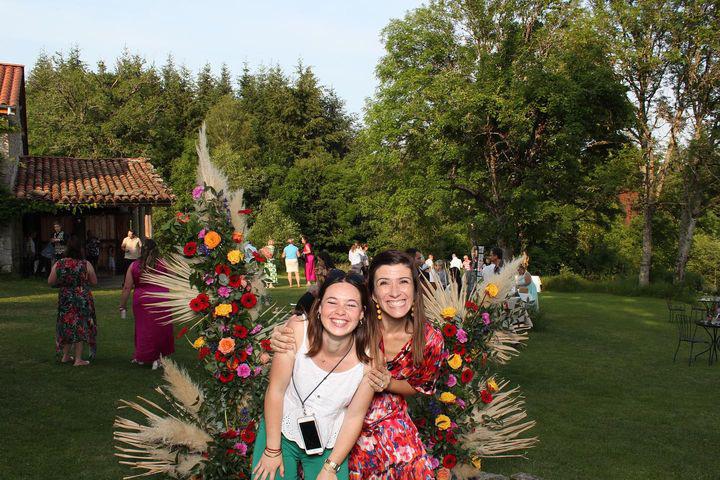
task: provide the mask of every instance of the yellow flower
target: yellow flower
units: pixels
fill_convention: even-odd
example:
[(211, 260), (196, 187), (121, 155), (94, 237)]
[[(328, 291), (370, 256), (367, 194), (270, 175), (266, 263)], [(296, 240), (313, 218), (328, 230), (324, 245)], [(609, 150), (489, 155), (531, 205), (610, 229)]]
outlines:
[(480, 457), (473, 457), (472, 460), (471, 459), (473, 465), (476, 469), (481, 470), (481, 466), (482, 466)]
[(490, 392), (494, 392), (498, 391), (499, 388), (494, 378), (492, 378), (487, 381), (487, 388)]
[(227, 258), (230, 263), (235, 264), (239, 263), (242, 259), (242, 253), (238, 250), (232, 250), (227, 254)]
[(205, 234), (204, 241), (205, 244), (208, 248), (212, 249), (218, 246), (221, 240), (220, 235), (214, 231), (210, 231)]
[(232, 311), (232, 306), (229, 304), (220, 304), (215, 307), (214, 314), (216, 316), (228, 316)]
[(441, 312), (442, 317), (445, 318), (452, 318), (456, 315), (457, 311), (454, 307), (445, 307)]
[(449, 469), (443, 467), (439, 469), (438, 470), (436, 474), (436, 480), (450, 480), (451, 476), (451, 473)]
[(451, 426), (451, 421), (449, 417), (441, 414), (436, 417), (435, 422), (436, 427), (441, 430), (446, 430), (450, 428)]
[(498, 297), (497, 296), (499, 292), (499, 289), (497, 285), (493, 283), (489, 283), (486, 287), (485, 289), (485, 293), (492, 298)]
[(443, 392), (440, 396), (439, 398), (441, 402), (449, 404), (455, 403), (456, 397), (453, 393), (449, 392)]
[(198, 349), (205, 345), (205, 341), (204, 337), (198, 337), (192, 344), (195, 349)]
[(218, 349), (221, 353), (225, 355), (233, 351), (235, 347), (235, 340), (229, 337), (224, 337), (219, 341)]
[(454, 369), (456, 370), (462, 365), (462, 361), (461, 357), (457, 354), (453, 354), (453, 355), (449, 357), (447, 361), (449, 366)]

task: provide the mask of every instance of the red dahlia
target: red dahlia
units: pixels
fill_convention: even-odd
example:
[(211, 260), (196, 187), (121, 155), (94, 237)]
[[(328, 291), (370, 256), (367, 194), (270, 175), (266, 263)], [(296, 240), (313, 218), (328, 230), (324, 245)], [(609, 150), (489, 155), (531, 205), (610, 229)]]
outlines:
[(190, 256), (195, 255), (197, 251), (197, 243), (193, 241), (190, 241), (185, 244), (183, 251), (184, 255), (189, 257)]
[(231, 306), (232, 310), (231, 312), (232, 314), (236, 314), (239, 310), (239, 308), (236, 302), (232, 301), (234, 302), (231, 302)]
[(223, 264), (217, 264), (215, 268), (215, 272), (217, 275), (224, 274), (227, 276), (231, 275), (230, 274), (230, 269), (227, 265)]
[(488, 404), (492, 402), (493, 398), (492, 394), (487, 390), (482, 390), (481, 393), (481, 399), (484, 403)]
[(261, 347), (265, 350), (269, 352), (273, 351), (272, 350), (272, 348), (270, 344), (270, 340), (269, 339), (265, 339), (260, 342)]
[(199, 312), (204, 309), (204, 307), (202, 303), (198, 298), (195, 298), (190, 301), (189, 305), (191, 309), (195, 312)]
[(247, 360), (248, 356), (247, 352), (244, 350), (240, 350), (236, 355), (239, 362), (244, 362)]
[(252, 254), (254, 258), (257, 262), (262, 263), (266, 262), (266, 258), (262, 255), (255, 251), (253, 251)]
[(257, 302), (257, 298), (256, 297), (253, 293), (248, 292), (244, 294), (243, 294), (241, 298), (241, 302), (243, 306), (247, 309), (249, 309), (255, 306)]
[(473, 371), (467, 368), (462, 371), (461, 375), (461, 379), (462, 383), (469, 383), (472, 379), (474, 375)]
[(198, 353), (198, 358), (201, 360), (205, 358), (210, 352), (210, 349), (207, 347), (201, 347)]
[(468, 309), (477, 312), (479, 309), (478, 305), (471, 301), (466, 301), (465, 306)]
[(446, 337), (453, 337), (456, 335), (457, 331), (457, 327), (450, 323), (446, 323), (443, 328), (443, 332)]
[(457, 354), (461, 356), (465, 355), (466, 353), (466, 348), (464, 345), (460, 344), (456, 345), (455, 345), (453, 349), (453, 353)]
[(238, 288), (241, 285), (243, 278), (241, 275), (231, 275), (229, 278), (229, 285), (234, 288)]
[(256, 437), (256, 436), (255, 432), (251, 430), (246, 429), (242, 431), (241, 438), (243, 441), (249, 444), (253, 443)]
[(226, 374), (220, 374), (219, 379), (222, 383), (227, 383), (233, 380), (235, 376), (235, 372), (231, 371)]
[(457, 460), (456, 456), (452, 454), (447, 454), (443, 459), (443, 466), (446, 468), (451, 469), (456, 465), (457, 461)]
[(248, 329), (245, 327), (241, 325), (235, 325), (234, 327), (234, 331), (233, 335), (238, 338), (242, 338), (240, 339), (246, 338), (246, 337), (248, 333)]

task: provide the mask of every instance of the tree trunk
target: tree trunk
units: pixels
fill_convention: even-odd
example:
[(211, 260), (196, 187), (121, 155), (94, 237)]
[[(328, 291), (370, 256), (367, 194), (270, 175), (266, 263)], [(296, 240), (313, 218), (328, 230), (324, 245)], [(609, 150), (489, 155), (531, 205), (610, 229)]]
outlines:
[(697, 217), (693, 216), (690, 207), (686, 205), (683, 209), (680, 227), (679, 243), (678, 252), (678, 257), (676, 262), (675, 277), (675, 283), (677, 284), (682, 283), (685, 279), (685, 271), (691, 249), (694, 231), (697, 221)]
[(650, 282), (650, 272), (652, 261), (653, 235), (652, 226), (652, 222), (655, 210), (655, 205), (648, 203), (643, 207), (643, 225), (642, 248), (642, 253), (640, 265), (639, 280), (639, 286), (648, 286)]

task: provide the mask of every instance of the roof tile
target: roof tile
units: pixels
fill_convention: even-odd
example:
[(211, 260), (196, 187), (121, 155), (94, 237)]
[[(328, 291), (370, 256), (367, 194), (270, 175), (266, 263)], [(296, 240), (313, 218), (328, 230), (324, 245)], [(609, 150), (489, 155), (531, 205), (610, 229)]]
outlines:
[(151, 204), (170, 205), (176, 198), (146, 158), (85, 159), (62, 157), (21, 156), (14, 192), (17, 198), (36, 198), (63, 204), (96, 203), (103, 205), (138, 204)]
[(0, 63), (0, 105), (19, 107), (21, 88), (24, 76), (24, 67), (21, 65), (8, 64)]

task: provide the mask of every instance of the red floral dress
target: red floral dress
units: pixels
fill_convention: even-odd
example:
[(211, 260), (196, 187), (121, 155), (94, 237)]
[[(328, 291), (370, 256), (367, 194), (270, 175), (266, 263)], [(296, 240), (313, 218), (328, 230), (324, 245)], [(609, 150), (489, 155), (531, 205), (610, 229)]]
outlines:
[[(375, 395), (365, 419), (363, 427), (357, 442), (350, 453), (349, 466), (351, 480), (434, 480), (433, 470), (415, 425), (409, 417), (407, 403), (403, 396), (390, 393), (381, 393)], [(433, 394), (442, 359), (444, 344), (441, 333), (429, 325), (425, 326), (426, 343), (423, 362), (417, 369), (413, 364), (410, 340), (391, 362), (387, 362), (387, 368), (395, 380), (405, 380), (420, 393)], [(385, 351), (381, 342), (380, 349)]]
[(90, 290), (87, 281), (88, 274), (85, 261), (69, 258), (63, 258), (56, 263), (57, 283), (59, 288), (58, 299), (58, 313), (56, 327), (56, 348), (59, 352), (63, 345), (81, 342), (87, 343), (90, 349), (90, 357), (94, 358), (96, 354), (96, 340), (97, 328), (93, 295)]

